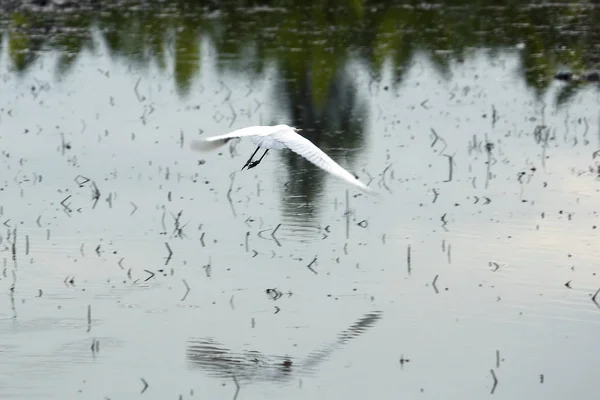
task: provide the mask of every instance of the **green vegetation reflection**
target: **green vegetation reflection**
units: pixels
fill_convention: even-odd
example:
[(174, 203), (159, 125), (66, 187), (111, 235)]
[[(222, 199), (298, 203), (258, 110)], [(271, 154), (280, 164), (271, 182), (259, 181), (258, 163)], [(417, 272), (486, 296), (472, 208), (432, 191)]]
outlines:
[[(35, 62), (42, 50), (54, 50), (60, 53), (57, 74), (67, 75), (81, 51), (93, 49), (96, 35), (105, 43), (111, 56), (143, 68), (153, 64), (164, 70), (173, 62), (173, 75), (181, 96), (186, 96), (201, 67), (201, 45), (207, 41), (216, 49), (214, 59), (219, 73), (230, 72), (247, 75), (250, 80), (260, 76), (268, 66), (276, 66), (284, 99), (294, 125), (305, 127), (314, 142), (325, 150), (343, 147), (351, 154), (362, 147), (363, 126), (366, 112), (355, 93), (355, 82), (346, 75), (350, 60), (361, 60), (375, 81), (381, 76), (385, 64), (394, 72), (393, 89), (402, 83), (415, 55), (422, 54), (428, 57), (441, 77), (450, 79), (451, 65), (463, 62), (476, 50), (485, 49), (493, 60), (510, 50), (520, 58), (520, 74), (538, 99), (546, 93), (557, 71), (567, 69), (579, 73), (596, 66), (600, 60), (598, 46), (600, 42), (599, 7), (588, 1), (570, 1), (545, 6), (537, 2), (518, 2), (510, 0), (449, 0), (442, 4), (417, 1), (336, 0), (226, 0), (221, 2), (184, 0), (172, 2), (123, 0), (104, 2), (102, 6), (64, 11), (4, 11), (0, 17), (0, 33), (8, 43), (8, 52), (13, 69), (21, 75)], [(307, 165), (306, 179), (293, 179), (286, 191), (291, 199), (301, 193), (309, 200), (318, 193), (322, 183), (314, 178)], [(564, 86), (555, 100), (558, 105), (568, 102), (586, 85), (579, 83)], [(287, 156), (286, 161), (292, 172), (303, 161)], [(352, 156), (348, 158), (345, 166), (353, 164)]]
[(0, 16), (0, 26), (8, 32), (9, 52), (14, 69), (22, 73), (35, 61), (41, 49), (54, 49), (63, 53), (58, 71), (66, 74), (77, 55), (92, 46), (91, 33), (96, 27), (114, 57), (125, 57), (130, 62), (143, 65), (153, 62), (165, 69), (168, 55), (175, 59), (174, 75), (183, 96), (200, 68), (200, 45), (203, 38), (208, 38), (217, 48), (217, 63), (221, 71), (229, 69), (259, 75), (270, 62), (285, 64), (292, 79), (303, 75), (308, 68), (312, 70), (311, 88), (316, 104), (323, 104), (332, 81), (351, 55), (357, 54), (369, 65), (374, 76), (380, 75), (385, 61), (390, 61), (398, 84), (417, 50), (426, 53), (442, 76), (449, 77), (449, 64), (465, 59), (473, 49), (488, 49), (493, 58), (502, 50), (521, 45), (521, 72), (527, 83), (540, 96), (544, 94), (557, 70), (564, 68), (580, 71), (594, 66), (600, 61), (597, 45), (600, 41), (599, 8), (587, 1), (563, 2), (559, 5), (547, 6), (524, 2), (488, 0), (450, 0), (441, 5), (415, 1), (323, 0), (302, 1), (286, 0), (223, 1), (216, 9), (213, 2), (180, 0), (168, 5), (160, 1), (139, 3), (125, 0), (105, 2), (103, 8), (42, 12), (14, 11)]

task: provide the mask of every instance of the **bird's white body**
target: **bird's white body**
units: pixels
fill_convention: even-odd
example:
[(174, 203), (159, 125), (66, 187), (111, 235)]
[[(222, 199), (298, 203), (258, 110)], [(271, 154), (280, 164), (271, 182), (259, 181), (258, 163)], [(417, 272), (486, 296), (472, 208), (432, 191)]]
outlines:
[(338, 164), (325, 153), (306, 138), (298, 134), (297, 129), (284, 124), (272, 126), (253, 126), (242, 128), (226, 134), (209, 137), (199, 141), (197, 140), (191, 143), (192, 149), (199, 150), (209, 150), (219, 147), (231, 139), (236, 138), (249, 137), (255, 145), (261, 148), (278, 150), (289, 149), (301, 156), (322, 169), (348, 182), (369, 193), (373, 194), (376, 193), (357, 178)]

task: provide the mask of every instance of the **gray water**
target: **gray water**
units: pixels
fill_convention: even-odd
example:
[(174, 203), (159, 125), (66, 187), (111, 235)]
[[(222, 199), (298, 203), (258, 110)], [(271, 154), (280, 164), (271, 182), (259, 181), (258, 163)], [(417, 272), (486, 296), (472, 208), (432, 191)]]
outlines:
[[(331, 35), (314, 30), (315, 44), (305, 48), (310, 31), (281, 30), (292, 35), (286, 45), (269, 43), (277, 36), (263, 19), (293, 23), (288, 8), (263, 5), (229, 10), (129, 7), (110, 11), (13, 11), (4, 13), (0, 65), (0, 259), (0, 398), (63, 399), (183, 398), (292, 399), (424, 398), (481, 399), (491, 394), (498, 398), (558, 399), (592, 397), (600, 390), (596, 369), (599, 351), (600, 306), (591, 299), (600, 287), (597, 265), (600, 133), (597, 84), (558, 82), (551, 77), (560, 70), (594, 66), (593, 49), (581, 45), (571, 65), (547, 48), (534, 48), (535, 43), (562, 39), (543, 36), (547, 20), (529, 24), (532, 34), (498, 35), (500, 44), (461, 40), (442, 49), (427, 35), (399, 63), (393, 48), (403, 41), (383, 31), (383, 17), (378, 44), (364, 45), (342, 21), (334, 22)], [(302, 127), (312, 141), (381, 194), (381, 198), (366, 196), (290, 153), (271, 151), (256, 169), (239, 171), (254, 149), (250, 141), (232, 142), (219, 153), (195, 153), (189, 141), (251, 125), (278, 123)], [(468, 15), (470, 10), (447, 6), (410, 9), (431, 18), (430, 12)], [(583, 2), (538, 11), (547, 17), (583, 9)], [(468, 32), (493, 38), (494, 20), (480, 17), (489, 24)], [(531, 8), (523, 7), (509, 26), (520, 27)], [(312, 10), (315, 20), (322, 10), (297, 6), (299, 19)], [(327, 45), (337, 35), (354, 37), (347, 42)], [(391, 20), (408, 8), (389, 8)], [(83, 23), (69, 24), (72, 15), (82, 15)], [(164, 41), (151, 41), (145, 26)], [(258, 32), (254, 37), (241, 27), (248, 24)], [(50, 29), (33, 32), (42, 20)], [(594, 28), (581, 22), (577, 26), (589, 33)], [(228, 18), (245, 20), (237, 29)], [(374, 61), (363, 53), (379, 52)], [(400, 32), (419, 32), (404, 25)]]

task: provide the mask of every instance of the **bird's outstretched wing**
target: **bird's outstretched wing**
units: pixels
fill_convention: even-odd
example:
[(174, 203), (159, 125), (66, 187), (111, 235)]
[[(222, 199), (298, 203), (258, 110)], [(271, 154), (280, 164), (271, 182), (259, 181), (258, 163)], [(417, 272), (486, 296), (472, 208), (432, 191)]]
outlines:
[(280, 131), (273, 135), (274, 139), (280, 142), (294, 152), (303, 157), (320, 168), (338, 177), (370, 194), (377, 194), (374, 190), (368, 187), (357, 178), (338, 164), (325, 153), (310, 141), (304, 137), (291, 130)]
[(265, 136), (269, 135), (277, 129), (275, 126), (250, 126), (233, 131), (225, 134), (204, 138), (200, 140), (194, 140), (190, 142), (191, 149), (198, 151), (210, 151), (220, 147), (225, 144), (230, 140), (236, 138), (256, 136)]

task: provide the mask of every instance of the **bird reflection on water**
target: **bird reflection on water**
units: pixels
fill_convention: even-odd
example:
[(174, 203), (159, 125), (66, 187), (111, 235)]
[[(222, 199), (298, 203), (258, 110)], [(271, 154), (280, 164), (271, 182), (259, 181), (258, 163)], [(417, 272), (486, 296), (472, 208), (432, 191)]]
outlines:
[(206, 370), (210, 375), (221, 378), (228, 377), (235, 377), (241, 381), (264, 381), (285, 382), (295, 377), (314, 374), (318, 365), (325, 361), (332, 353), (376, 324), (383, 314), (379, 311), (375, 311), (365, 315), (349, 327), (338, 334), (335, 341), (325, 344), (302, 359), (295, 359), (291, 357), (274, 355), (266, 355), (257, 351), (245, 351), (238, 353), (233, 353), (221, 344), (210, 338), (192, 338), (188, 340), (186, 354), (190, 368)]

